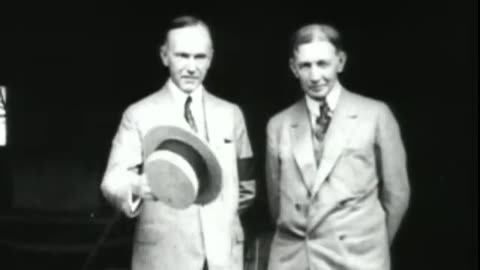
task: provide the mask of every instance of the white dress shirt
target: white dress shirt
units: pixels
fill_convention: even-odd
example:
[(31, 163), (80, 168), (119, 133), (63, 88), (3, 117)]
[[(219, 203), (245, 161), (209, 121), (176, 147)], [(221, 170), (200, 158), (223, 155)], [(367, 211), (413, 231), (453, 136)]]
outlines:
[(190, 96), (192, 100), (190, 107), (197, 129), (197, 134), (202, 138), (206, 138), (206, 127), (204, 110), (203, 95), (203, 85), (194, 90), (189, 94), (186, 93), (178, 88), (173, 82), (170, 78), (167, 83), (168, 84), (168, 88), (175, 102), (175, 106), (178, 110), (183, 119), (186, 121), (183, 117), (184, 113), (186, 99)]
[[(342, 89), (342, 88), (341, 84), (337, 81), (330, 92), (328, 93), (326, 97), (326, 101), (330, 110), (330, 115), (332, 118), (333, 112), (338, 102)], [(308, 110), (309, 113), (311, 126), (314, 127), (316, 124), (316, 120), (320, 115), (320, 102), (312, 98), (307, 95), (305, 95), (306, 99), (306, 103)]]
[[(319, 165), (323, 151), (323, 144), (316, 138), (315, 133), (316, 119), (321, 115), (320, 108), (320, 102), (314, 99), (307, 95), (305, 95), (307, 108), (309, 113), (311, 130), (312, 140), (312, 144), (315, 158), (317, 167)], [(329, 108), (329, 116), (331, 117), (333, 116), (333, 112), (338, 102), (342, 89), (341, 84), (337, 81), (329, 93), (328, 92), (325, 98), (326, 102)], [(312, 183), (307, 183), (311, 189), (314, 185), (314, 181), (310, 182)]]

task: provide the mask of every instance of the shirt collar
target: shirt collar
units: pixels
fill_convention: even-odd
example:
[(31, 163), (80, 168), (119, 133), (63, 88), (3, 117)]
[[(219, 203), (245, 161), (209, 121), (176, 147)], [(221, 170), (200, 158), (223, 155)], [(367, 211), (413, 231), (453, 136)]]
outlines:
[[(328, 93), (326, 97), (326, 101), (330, 109), (330, 111), (334, 111), (336, 106), (337, 106), (338, 102), (342, 89), (342, 88), (341, 84), (337, 81), (334, 85), (331, 91)], [(319, 115), (319, 101), (313, 99), (307, 95), (306, 96), (305, 94), (307, 107), (309, 111), (312, 115)]]
[(190, 96), (192, 97), (192, 104), (198, 103), (202, 98), (203, 96), (203, 86), (200, 86), (189, 94), (186, 93), (177, 87), (175, 83), (170, 79), (169, 79), (167, 83), (167, 87), (172, 95), (175, 101), (179, 103), (180, 104), (184, 104), (189, 95)]

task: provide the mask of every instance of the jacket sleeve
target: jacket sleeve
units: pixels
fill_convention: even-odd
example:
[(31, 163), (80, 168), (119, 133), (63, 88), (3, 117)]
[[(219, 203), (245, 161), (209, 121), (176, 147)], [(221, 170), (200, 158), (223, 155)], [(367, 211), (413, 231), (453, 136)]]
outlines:
[(239, 107), (235, 106), (234, 119), (235, 119), (234, 128), (235, 144), (237, 156), (237, 162), (239, 185), (239, 212), (242, 213), (253, 204), (256, 193), (255, 166), (252, 150), (243, 114)]
[(397, 232), (408, 207), (410, 196), (410, 188), (407, 171), (407, 166), (406, 155), (398, 124), (391, 111), (385, 104), (382, 105), (378, 119), (376, 145), (377, 163), (380, 179), (380, 197), (382, 204), (387, 216), (387, 228), (390, 242), (391, 244)]
[(278, 147), (276, 139), (275, 131), (273, 125), (272, 120), (270, 120), (267, 126), (266, 136), (267, 140), (266, 145), (266, 161), (265, 165), (266, 175), (266, 184), (269, 207), (271, 218), (275, 224), (279, 216), (280, 202), (280, 161), (278, 152)]
[(139, 171), (139, 165), (142, 161), (141, 139), (137, 128), (128, 111), (123, 114), (121, 122), (113, 141), (106, 171), (102, 180), (101, 186), (101, 190), (105, 198), (115, 207), (123, 212), (127, 217), (134, 217), (139, 214), (141, 206), (141, 201), (133, 196), (133, 190), (140, 180)]

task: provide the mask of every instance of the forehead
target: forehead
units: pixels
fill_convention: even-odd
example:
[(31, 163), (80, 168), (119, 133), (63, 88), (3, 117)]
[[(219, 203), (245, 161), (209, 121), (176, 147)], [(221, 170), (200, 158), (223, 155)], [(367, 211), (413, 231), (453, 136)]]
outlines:
[(337, 52), (336, 49), (332, 43), (326, 40), (319, 40), (299, 45), (294, 54), (296, 61), (315, 61), (331, 59), (337, 56)]
[(167, 43), (169, 48), (175, 51), (194, 52), (204, 52), (211, 49), (211, 39), (210, 35), (208, 31), (204, 26), (200, 25), (196, 25), (194, 26), (189, 26), (172, 30), (168, 32)]

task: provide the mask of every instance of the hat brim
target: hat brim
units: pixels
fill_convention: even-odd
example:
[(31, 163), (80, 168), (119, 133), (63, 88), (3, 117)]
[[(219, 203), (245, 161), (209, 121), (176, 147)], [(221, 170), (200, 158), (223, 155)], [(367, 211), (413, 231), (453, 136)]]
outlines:
[(216, 199), (220, 192), (222, 187), (222, 171), (218, 160), (212, 150), (207, 144), (194, 134), (182, 128), (175, 126), (158, 126), (148, 131), (143, 140), (143, 152), (144, 160), (146, 160), (148, 156), (154, 152), (161, 143), (167, 140), (177, 140), (188, 144), (196, 150), (204, 160), (207, 167), (207, 176), (202, 183), (198, 183), (200, 188), (194, 203), (204, 205)]

